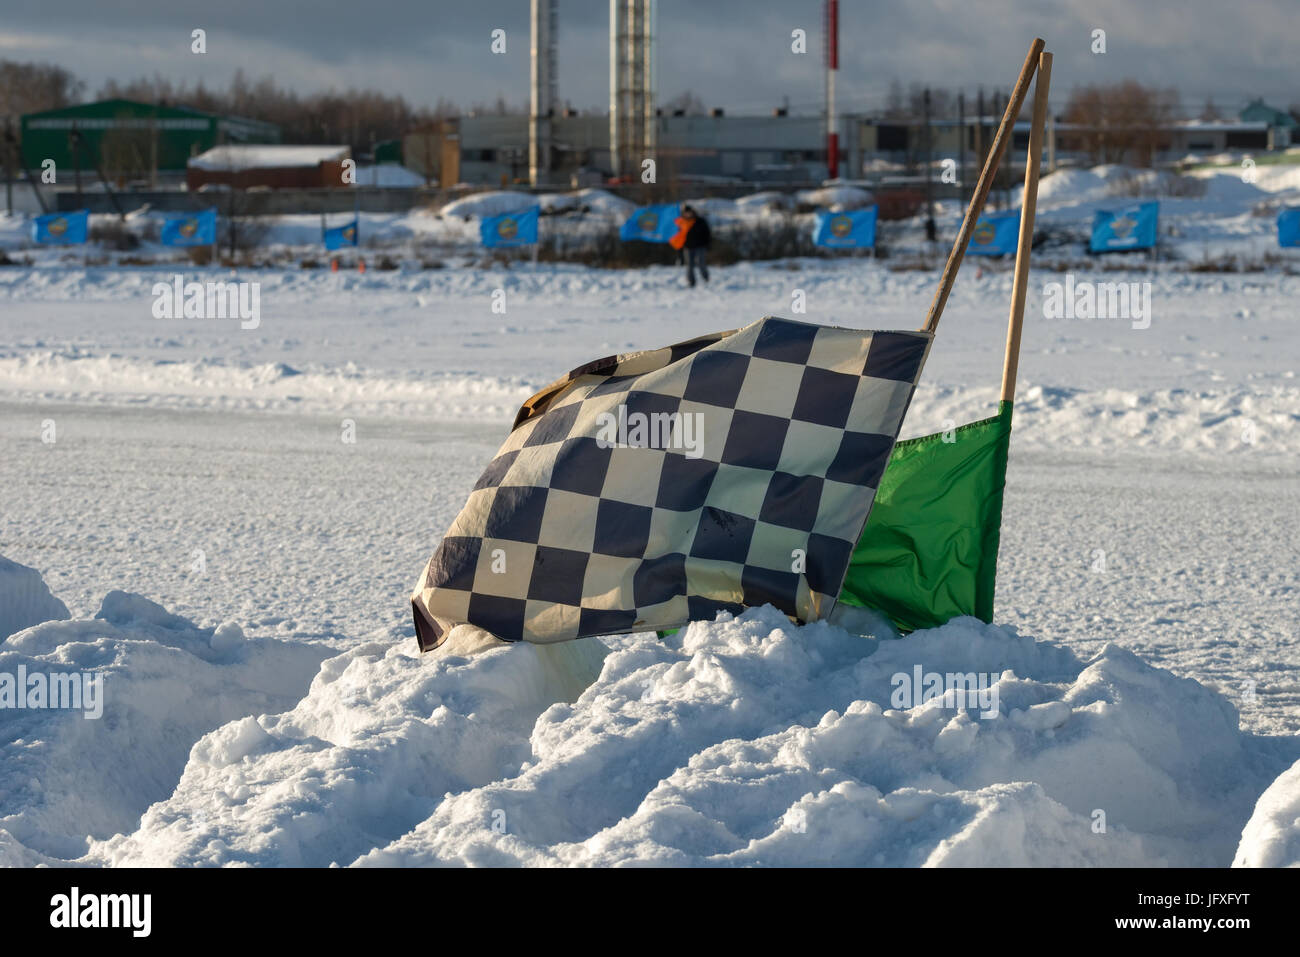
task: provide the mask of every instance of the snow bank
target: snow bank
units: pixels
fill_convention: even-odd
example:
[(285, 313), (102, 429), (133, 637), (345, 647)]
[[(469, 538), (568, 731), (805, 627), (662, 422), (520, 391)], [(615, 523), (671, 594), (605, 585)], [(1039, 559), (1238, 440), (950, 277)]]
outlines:
[(789, 194), (776, 191), (767, 190), (736, 198), (735, 204), (739, 212), (752, 215), (768, 213), (770, 211), (782, 212), (793, 208), (792, 198)]
[(306, 697), (288, 714), (239, 720), (208, 735), (196, 744), (173, 796), (145, 813), (138, 832), (93, 846), (91, 857), (108, 863), (160, 865), (246, 863), (307, 866), (346, 862), (395, 838), (425, 819), (446, 795), (515, 775), (528, 755), (528, 736), (539, 714), (557, 702), (575, 700), (597, 674), (606, 648), (594, 639), (549, 646), (507, 646), (469, 627), (460, 627), (439, 650), (420, 658), (410, 646), (364, 646), (325, 662)]
[[(1294, 412), (1300, 405), (1300, 387), (1225, 388), (1220, 390), (1174, 389), (1139, 391), (1120, 389), (1082, 390), (1023, 383), (1015, 405), (1016, 449), (1154, 450), (1219, 454), (1280, 455), (1293, 458), (1300, 454), (1300, 421)], [(988, 415), (996, 408), (997, 394), (994, 388), (923, 387), (918, 390), (903, 430), (903, 438), (943, 431), (947, 423), (959, 423)]]
[[(302, 696), (328, 650), (276, 640), (244, 639), (237, 624), (202, 629), (137, 595), (111, 591), (94, 620), (47, 622), (12, 635), (0, 647), (0, 866), (75, 859), (85, 854), (87, 837), (103, 837), (134, 828), (147, 806), (171, 793), (194, 741), (206, 732), (244, 716), (289, 708)], [(78, 688), (78, 695), (60, 699), (77, 707), (52, 708), (54, 685)], [(48, 687), (43, 707), (37, 707), (36, 688)]]
[(407, 188), (419, 188), (428, 185), (424, 176), (397, 163), (388, 162), (375, 165), (358, 166), (354, 183), (349, 184), (358, 187)]
[(524, 210), (538, 204), (538, 197), (526, 192), (518, 191), (486, 191), (472, 194), (446, 204), (439, 212), (442, 217), (475, 218), (505, 214)]
[(636, 204), (604, 190), (596, 188), (585, 188), (571, 193), (541, 194), (538, 198), (543, 211), (552, 212), (582, 211), (602, 214), (618, 219), (624, 219), (636, 209)]
[[(1260, 783), (1248, 778), (1235, 710), (1219, 694), (1150, 666), (1115, 644), (1084, 665), (1067, 650), (965, 619), (898, 641), (863, 638), (824, 624), (798, 628), (767, 608), (691, 628), (664, 642), (644, 640), (610, 655), (599, 680), (573, 705), (558, 705), (543, 713), (531, 735), (532, 759), (517, 776), (449, 797), (411, 833), (360, 860), (369, 865), (666, 864), (1056, 865), (1225, 864)], [(894, 674), (912, 675), (917, 667), (928, 673), (993, 673), (1000, 701), (991, 720), (936, 700), (900, 708), (892, 701)]]
[(24, 357), (0, 356), (1, 391), (15, 393), (24, 398), (58, 395), (80, 403), (147, 405), (166, 408), (296, 410), (332, 413), (341, 408), (385, 414), (419, 413), (446, 419), (504, 419), (510, 417), (536, 388), (520, 379), (488, 374), (429, 373), (381, 374), (346, 368), (295, 367), (282, 362), (247, 364), (204, 359), (190, 361), (86, 355), (71, 351), (28, 352)]
[[(1113, 643), (1086, 664), (1064, 648), (964, 618), (900, 641), (874, 615), (860, 614), (856, 635), (827, 623), (798, 628), (770, 607), (691, 626), (662, 642), (649, 635), (612, 640), (614, 651), (590, 640), (550, 646), (492, 644), (461, 628), (440, 652), (419, 659), (406, 647), (365, 646), (325, 662), (305, 699), (284, 715), (236, 720), (197, 742), (172, 797), (147, 810), (137, 831), (93, 843), (85, 862), (116, 864), (404, 865), (821, 864), (898, 865), (1222, 865), (1230, 861), (1256, 796), (1275, 772), (1255, 770), (1230, 703), (1213, 691), (1149, 665)], [(986, 701), (903, 699), (901, 677), (986, 674)]]
[(1212, 195), (1228, 198), (1260, 198), (1261, 194), (1284, 194), (1300, 192), (1300, 164), (1280, 164), (1258, 165), (1250, 170), (1251, 183), (1246, 183), (1243, 178), (1245, 172), (1238, 162), (1230, 166), (1192, 170), (1188, 175), (1205, 180), (1209, 186)]
[(1300, 761), (1285, 772), (1260, 796), (1253, 814), (1242, 832), (1240, 844), (1233, 862), (1233, 867), (1300, 867)]
[(0, 556), (0, 643), (9, 636), (28, 627), (47, 621), (69, 619), (69, 613), (64, 603), (52, 595), (38, 571)]
[(635, 204), (606, 191), (594, 187), (571, 192), (534, 194), (518, 191), (490, 191), (475, 193), (449, 203), (440, 210), (442, 218), (476, 218), (520, 211), (538, 204), (545, 213), (558, 213), (572, 211), (587, 211), (624, 219), (636, 208)]
[(802, 204), (826, 208), (835, 211), (853, 209), (869, 206), (875, 201), (874, 196), (870, 191), (857, 187), (840, 185), (823, 187), (818, 189), (799, 191), (796, 195), (797, 201)]
[(1048, 208), (1059, 205), (1098, 200), (1106, 198), (1108, 189), (1107, 178), (1098, 172), (1102, 167), (1095, 169), (1063, 168), (1043, 176), (1040, 180), (1038, 190), (1038, 203), (1041, 208)]

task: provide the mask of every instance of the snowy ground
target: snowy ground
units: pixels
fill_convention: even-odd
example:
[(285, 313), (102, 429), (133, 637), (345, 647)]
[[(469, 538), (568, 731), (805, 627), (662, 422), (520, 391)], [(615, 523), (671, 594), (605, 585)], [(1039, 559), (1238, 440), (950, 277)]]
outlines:
[[(919, 326), (936, 276), (852, 260), (752, 264), (716, 269), (713, 284), (692, 296), (671, 270), (601, 271), (550, 265), (384, 272), (246, 271), (232, 277), (261, 283), (261, 324), (152, 318), (152, 287), (169, 268), (0, 268), (0, 556), (40, 571), (56, 599), (34, 594), (31, 578), (0, 565), (0, 602), (59, 618), (0, 642), (0, 671), (98, 669), (109, 676), (102, 720), (53, 711), (0, 712), (0, 862), (349, 864), (521, 863), (1208, 864), (1297, 862), (1296, 776), (1278, 778), (1300, 755), (1300, 544), (1295, 533), (1300, 457), (1300, 276), (1139, 271), (1076, 277), (1152, 282), (1152, 321), (1043, 319), (1042, 286), (1060, 273), (1033, 273), (1006, 501), (995, 626), (963, 621), (895, 643), (877, 623), (857, 623), (867, 638), (825, 625), (794, 629), (768, 610), (689, 630), (663, 644), (645, 636), (596, 644), (475, 650), (468, 635), (435, 655), (415, 655), (407, 599), (418, 572), (506, 431), (517, 401), (577, 364), (613, 352), (656, 346), (791, 310), (796, 289), (806, 294), (808, 321), (876, 328)], [(1010, 276), (967, 266), (947, 310), (905, 432), (932, 432), (993, 411)], [(888, 679), (912, 668), (1001, 674), (999, 720), (929, 704), (895, 710)], [(1094, 833), (1095, 810), (1106, 811), (1107, 835)], [(505, 290), (505, 314), (491, 311), (495, 290)], [(1246, 832), (1254, 803), (1278, 779)]]

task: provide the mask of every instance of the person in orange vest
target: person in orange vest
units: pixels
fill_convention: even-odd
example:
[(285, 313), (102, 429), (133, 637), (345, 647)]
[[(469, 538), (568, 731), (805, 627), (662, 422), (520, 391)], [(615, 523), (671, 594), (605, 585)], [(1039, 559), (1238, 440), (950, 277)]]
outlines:
[(707, 220), (701, 216), (689, 205), (684, 205), (681, 210), (681, 214), (675, 221), (679, 232), (671, 238), (670, 245), (675, 249), (685, 252), (688, 284), (692, 287), (696, 286), (695, 271), (697, 267), (706, 284), (709, 280), (707, 264), (707, 251), (711, 241), (711, 232)]

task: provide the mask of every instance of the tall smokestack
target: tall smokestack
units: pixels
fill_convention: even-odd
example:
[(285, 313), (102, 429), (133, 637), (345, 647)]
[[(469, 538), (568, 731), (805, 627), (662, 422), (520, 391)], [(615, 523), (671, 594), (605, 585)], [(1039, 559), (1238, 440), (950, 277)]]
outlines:
[(552, 144), (552, 119), (557, 98), (556, 56), (557, 0), (531, 0), (531, 80), (529, 150), (530, 181), (535, 187), (550, 180)]
[(652, 157), (656, 136), (654, 49), (655, 3), (651, 0), (610, 0), (610, 151), (612, 172), (616, 177), (634, 175), (643, 159)]
[(838, 0), (825, 0), (826, 58), (827, 138), (827, 164), (829, 178), (838, 178), (839, 170), (838, 118), (836, 113), (835, 94), (836, 75), (838, 68)]

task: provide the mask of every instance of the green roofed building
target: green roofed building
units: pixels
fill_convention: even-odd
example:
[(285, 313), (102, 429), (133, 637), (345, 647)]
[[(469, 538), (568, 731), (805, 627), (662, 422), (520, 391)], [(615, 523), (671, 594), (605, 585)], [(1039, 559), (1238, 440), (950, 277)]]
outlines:
[[(123, 99), (111, 99), (21, 116), (22, 160), (27, 169), (37, 170), (46, 159), (53, 159), (58, 170), (74, 169), (91, 170), (98, 164), (108, 177), (137, 178), (148, 176), (152, 171), (183, 173), (190, 157), (226, 143), (257, 144), (280, 142), (280, 128), (274, 124), (242, 118), (222, 116), (184, 107), (159, 105)], [(80, 134), (81, 148), (73, 150), (74, 133)]]

